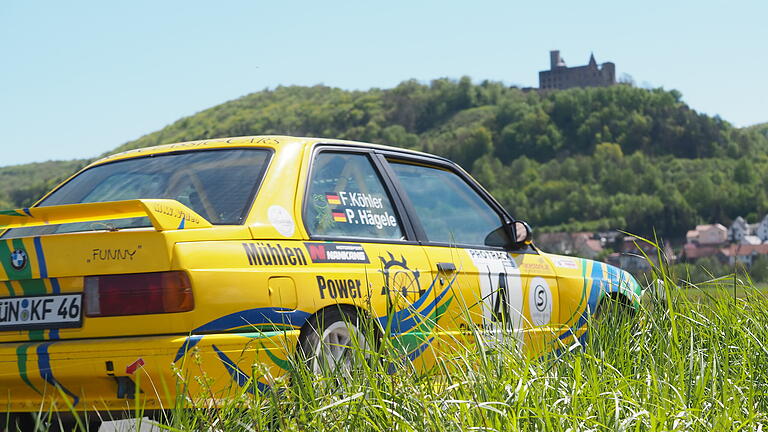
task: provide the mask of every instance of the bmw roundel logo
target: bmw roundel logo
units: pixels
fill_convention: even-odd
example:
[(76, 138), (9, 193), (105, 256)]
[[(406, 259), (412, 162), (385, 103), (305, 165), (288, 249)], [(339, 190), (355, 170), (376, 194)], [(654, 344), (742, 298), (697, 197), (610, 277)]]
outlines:
[(21, 270), (25, 268), (27, 264), (28, 258), (27, 254), (24, 250), (18, 249), (11, 253), (10, 259), (12, 267), (17, 270)]

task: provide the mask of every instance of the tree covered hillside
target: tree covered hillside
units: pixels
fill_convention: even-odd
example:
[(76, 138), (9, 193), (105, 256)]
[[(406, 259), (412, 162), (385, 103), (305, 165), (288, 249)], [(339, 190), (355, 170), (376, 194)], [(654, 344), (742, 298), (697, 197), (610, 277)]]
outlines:
[(83, 160), (74, 160), (70, 161), (55, 161), (0, 167), (0, 209), (25, 207), (30, 205), (54, 186), (84, 166), (87, 161)]
[(748, 127), (747, 130), (754, 131), (768, 138), (768, 122), (765, 122)]
[(409, 80), (392, 89), (374, 89), (367, 91), (348, 91), (323, 86), (307, 87), (281, 87), (254, 93), (182, 119), (165, 128), (119, 147), (115, 151), (174, 142), (215, 137), (273, 134), (328, 137), (375, 142), (436, 153), (457, 161), (478, 178), (516, 217), (528, 219), (537, 228), (570, 230), (616, 228), (649, 235), (654, 227), (663, 235), (681, 237), (692, 224), (711, 221), (727, 222), (738, 215), (754, 218), (768, 211), (768, 138), (757, 130), (737, 129), (719, 118), (699, 114), (686, 105), (677, 91), (639, 89), (624, 85), (605, 88), (574, 89), (541, 93), (510, 88), (496, 82), (473, 83), (466, 77), (459, 80), (439, 79), (427, 84)]
[(768, 212), (768, 139), (755, 130), (741, 130), (716, 117), (709, 117), (688, 108), (677, 91), (649, 90), (620, 86), (547, 92), (526, 92), (490, 81), (475, 85), (467, 77), (457, 81), (441, 79), (426, 85), (411, 80), (389, 90), (349, 91), (326, 87), (283, 87), (251, 94), (178, 121), (164, 129), (122, 146), (119, 150), (201, 138), (259, 134), (282, 134), (331, 137), (376, 142), (441, 154), (459, 162), (491, 190), (516, 217), (527, 219), (540, 228), (575, 230), (617, 228), (650, 235), (654, 227), (663, 235), (679, 237), (693, 224), (711, 221), (726, 222), (739, 215), (755, 217)]

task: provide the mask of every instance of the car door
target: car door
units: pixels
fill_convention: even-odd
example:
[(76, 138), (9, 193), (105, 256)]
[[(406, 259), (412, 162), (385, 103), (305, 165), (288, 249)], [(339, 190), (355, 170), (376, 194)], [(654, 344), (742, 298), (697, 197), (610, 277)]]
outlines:
[[(440, 289), (436, 290), (437, 320), (441, 335), (441, 349), (454, 352), (457, 343), (480, 341), (487, 345), (494, 345), (505, 339), (513, 346), (541, 338), (532, 336), (544, 332), (557, 308), (557, 287), (552, 279), (546, 277), (546, 284), (541, 283), (543, 273), (532, 275), (523, 270), (522, 264), (537, 262), (537, 252), (529, 247), (517, 251), (508, 250), (511, 244), (505, 224), (510, 219), (501, 208), (474, 182), (451, 164), (435, 160), (420, 160), (392, 155), (387, 158), (387, 167), (402, 195), (402, 199), (409, 212), (414, 229), (425, 247), (434, 277)], [(544, 302), (549, 313), (547, 318), (539, 309)], [(536, 284), (532, 292), (530, 283)]]
[(390, 337), (395, 350), (394, 357), (411, 360), (420, 367), (427, 368), (434, 364), (434, 353), (430, 348), (432, 339), (429, 328), (419, 311), (431, 303), (434, 295), (429, 289), (432, 279), (426, 254), (417, 242), (401, 202), (391, 191), (389, 180), (380, 173), (380, 162), (370, 150), (327, 146), (316, 150), (313, 156), (304, 200), (303, 219), (310, 241), (305, 243), (312, 266), (299, 285), (300, 297), (313, 302), (308, 308), (314, 311), (340, 304), (353, 305), (367, 314), (368, 318), (378, 321), (383, 332)]

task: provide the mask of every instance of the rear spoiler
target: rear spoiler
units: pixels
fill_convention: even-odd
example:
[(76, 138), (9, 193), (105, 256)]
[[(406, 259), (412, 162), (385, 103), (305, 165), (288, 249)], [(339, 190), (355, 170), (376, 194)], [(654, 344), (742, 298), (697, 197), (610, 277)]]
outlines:
[(156, 231), (212, 227), (212, 224), (194, 211), (177, 201), (169, 199), (139, 199), (133, 200), (116, 201), (27, 208), (15, 210), (0, 211), (0, 229), (41, 226), (46, 225), (85, 222), (91, 222), (140, 217), (148, 217)]

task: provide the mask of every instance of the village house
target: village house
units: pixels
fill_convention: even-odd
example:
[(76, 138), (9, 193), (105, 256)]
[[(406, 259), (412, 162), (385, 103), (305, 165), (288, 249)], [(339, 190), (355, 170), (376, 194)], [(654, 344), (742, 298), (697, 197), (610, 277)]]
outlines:
[(554, 233), (545, 233), (537, 234), (536, 239), (536, 244), (544, 250), (554, 253), (582, 257), (590, 259), (596, 259), (603, 252), (606, 240), (591, 232), (578, 232), (574, 233), (562, 232), (556, 232)]
[(709, 257), (716, 257), (721, 261), (730, 265), (740, 264), (747, 266), (751, 266), (755, 258), (760, 255), (768, 255), (768, 214), (758, 223), (749, 224), (742, 216), (737, 217), (727, 230), (722, 224), (699, 225), (693, 230), (688, 231), (686, 235), (686, 242), (683, 248), (682, 258), (687, 261), (694, 261), (700, 258)]
[(768, 214), (758, 223), (749, 224), (744, 218), (740, 216), (735, 219), (728, 230), (728, 240), (733, 243), (741, 244), (756, 245), (768, 242)]
[(755, 245), (747, 244), (733, 244), (728, 248), (723, 251), (730, 265), (740, 264), (749, 267), (751, 267), (756, 258), (761, 255), (768, 255), (768, 243)]
[(681, 258), (687, 261), (693, 261), (700, 258), (721, 255), (723, 249), (729, 245), (729, 230), (721, 224), (707, 224), (705, 225), (697, 225), (695, 229), (687, 232), (686, 237), (686, 244), (684, 245)]
[[(651, 269), (651, 262), (655, 265), (659, 265), (659, 250), (653, 245), (643, 240), (633, 236), (627, 236), (622, 239), (619, 252), (610, 254), (607, 258), (608, 263), (619, 267), (630, 272), (647, 271)], [(661, 258), (667, 262), (673, 262), (675, 259), (674, 253), (669, 245), (665, 243), (661, 249)]]
[(765, 216), (759, 224), (756, 230), (756, 234), (763, 242), (764, 243), (768, 242), (768, 214), (765, 215)]

